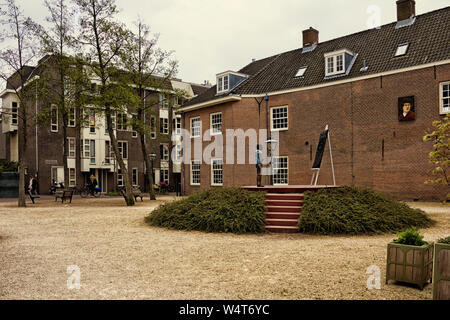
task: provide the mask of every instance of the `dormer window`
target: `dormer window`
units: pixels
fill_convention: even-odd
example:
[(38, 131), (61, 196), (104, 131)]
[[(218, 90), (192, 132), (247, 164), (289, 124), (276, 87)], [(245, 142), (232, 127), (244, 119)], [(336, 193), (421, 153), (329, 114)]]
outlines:
[(357, 56), (352, 52), (348, 50), (345, 49), (325, 54), (325, 75), (326, 77), (342, 75), (346, 75), (350, 70)]
[(397, 48), (395, 55), (395, 57), (397, 57), (401, 56), (406, 55), (407, 52), (409, 47), (409, 43), (403, 43), (405, 44), (400, 44)]
[(229, 75), (225, 75), (225, 76), (218, 77), (217, 86), (217, 93), (220, 93), (225, 92), (229, 90)]
[(220, 94), (228, 92), (232, 90), (242, 82), (248, 78), (248, 76), (247, 75), (231, 71), (227, 71), (216, 75), (217, 82), (217, 94)]

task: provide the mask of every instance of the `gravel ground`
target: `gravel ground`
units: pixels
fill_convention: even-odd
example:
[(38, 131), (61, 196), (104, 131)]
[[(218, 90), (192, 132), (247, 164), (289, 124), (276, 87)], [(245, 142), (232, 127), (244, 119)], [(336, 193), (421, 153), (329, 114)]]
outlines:
[[(428, 284), (422, 292), (415, 287), (384, 283), (387, 244), (396, 235), (328, 237), (297, 234), (291, 235), (274, 234), (250, 235), (208, 234), (197, 232), (173, 231), (150, 227), (144, 224), (143, 218), (160, 203), (171, 198), (165, 197), (153, 202), (147, 200), (131, 208), (124, 207), (122, 198), (102, 199), (81, 199), (77, 197), (72, 205), (44, 201), (25, 209), (15, 208), (16, 203), (0, 202), (0, 299), (432, 299), (432, 286)], [(450, 207), (435, 203), (414, 203), (410, 205), (426, 210), (438, 223), (435, 227), (422, 230), (426, 240), (433, 241), (450, 234)], [(381, 267), (382, 281), (381, 290), (366, 290), (366, 282), (369, 276), (365, 271), (371, 264)], [(81, 288), (77, 290), (67, 290), (67, 266), (76, 265), (81, 269)]]

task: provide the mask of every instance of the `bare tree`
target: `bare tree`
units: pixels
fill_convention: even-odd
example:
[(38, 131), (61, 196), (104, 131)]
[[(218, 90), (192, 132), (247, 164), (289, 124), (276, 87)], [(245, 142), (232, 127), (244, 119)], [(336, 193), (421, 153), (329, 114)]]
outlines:
[[(33, 24), (30, 18), (24, 16), (23, 12), (19, 8), (14, 0), (6, 0), (6, 4), (1, 12), (1, 18), (0, 22), (2, 27), (0, 33), (8, 43), (11, 41), (12, 45), (0, 51), (0, 78), (7, 82), (8, 88), (14, 91), (19, 102), (18, 119), (19, 155), (19, 192), (18, 207), (26, 207), (25, 194), (25, 169), (27, 165), (25, 157), (27, 146), (27, 134), (29, 123), (33, 119), (33, 115), (29, 113), (31, 101), (34, 92), (33, 87), (33, 70), (35, 69), (29, 66), (36, 57), (35, 49), (36, 45), (34, 41)], [(3, 111), (8, 112), (8, 110)]]
[(127, 205), (131, 206), (135, 203), (132, 191), (130, 177), (122, 155), (119, 151), (118, 144), (113, 125), (112, 117), (118, 112), (124, 113), (127, 105), (133, 105), (133, 95), (128, 87), (122, 84), (123, 82), (119, 80), (123, 75), (117, 68), (117, 64), (119, 56), (124, 47), (125, 41), (129, 34), (121, 23), (114, 19), (118, 11), (114, 0), (75, 0), (81, 15), (80, 21), (81, 33), (80, 41), (86, 48), (86, 57), (89, 62), (94, 76), (99, 79), (101, 84), (98, 96), (94, 98), (92, 102), (103, 112), (106, 118), (107, 127), (115, 157), (125, 181), (126, 199)]
[(153, 177), (152, 173), (153, 169), (149, 157), (151, 147), (151, 139), (148, 139), (150, 127), (148, 123), (154, 113), (154, 106), (160, 103), (159, 98), (155, 104), (149, 99), (150, 95), (156, 92), (168, 92), (170, 88), (169, 81), (176, 74), (178, 65), (177, 61), (171, 59), (172, 51), (165, 51), (157, 48), (158, 35), (151, 37), (150, 28), (139, 19), (135, 24), (137, 31), (127, 38), (126, 45), (126, 49), (121, 56), (122, 65), (127, 73), (129, 85), (133, 86), (139, 98), (139, 103), (136, 107), (137, 116), (134, 120), (133, 125), (140, 138), (142, 156), (146, 165), (146, 174), (149, 178), (150, 191), (149, 192), (151, 200), (156, 200), (153, 185)]

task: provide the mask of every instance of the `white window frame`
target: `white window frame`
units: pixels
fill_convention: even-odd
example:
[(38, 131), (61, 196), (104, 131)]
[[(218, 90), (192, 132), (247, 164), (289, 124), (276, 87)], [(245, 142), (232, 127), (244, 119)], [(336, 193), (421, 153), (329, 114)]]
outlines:
[(306, 67), (301, 67), (298, 71), (294, 78), (300, 78), (304, 77), (306, 71), (308, 67), (304, 66)]
[[(191, 138), (196, 138), (201, 137), (201, 121), (200, 117), (192, 117), (194, 118), (190, 118), (191, 132)], [(193, 122), (196, 121), (197, 119), (199, 124), (198, 129), (199, 132), (198, 135), (194, 135), (194, 129)], [(195, 128), (197, 128), (196, 126)]]
[[(128, 159), (128, 154), (129, 156), (128, 150), (129, 152), (128, 145), (128, 141), (118, 141), (118, 147), (120, 156), (121, 154), (122, 159)], [(126, 154), (126, 157), (123, 156), (123, 153), (124, 145), (126, 146), (125, 150)]]
[[(68, 148), (68, 158), (73, 159), (76, 157), (76, 141), (75, 137), (69, 137), (67, 138)], [(73, 141), (73, 147), (71, 151), (71, 148), (71, 141)], [(70, 154), (73, 153), (73, 155)]]
[[(287, 182), (285, 183), (276, 183), (275, 180), (275, 175), (274, 173), (276, 168), (274, 167), (272, 167), (273, 173), (272, 171), (273, 183), (275, 185), (289, 185), (289, 157), (287, 156), (282, 156), (278, 157), (274, 157), (273, 160), (280, 159), (286, 159), (286, 163), (287, 167), (285, 168), (280, 168), (282, 169), (286, 169), (287, 171), (287, 176), (286, 178)], [(273, 161), (273, 164), (278, 163), (275, 161)]]
[[(330, 76), (344, 74), (346, 71), (346, 59), (345, 54), (350, 54), (348, 55), (354, 56), (354, 53), (346, 49), (342, 49), (344, 50), (341, 50), (324, 54), (325, 62), (325, 74), (326, 76)], [(342, 57), (342, 70), (338, 70), (338, 57)], [(330, 68), (330, 61), (332, 64), (332, 68)]]
[[(58, 109), (56, 105), (51, 105), (51, 121), (50, 119), (51, 125), (51, 132), (58, 132), (58, 118), (59, 114), (58, 113)], [(53, 122), (53, 113), (54, 109), (56, 112), (56, 123)]]
[[(191, 161), (190, 172), (190, 185), (195, 186), (197, 186), (201, 185), (201, 161), (199, 160), (193, 160)], [(194, 171), (196, 172), (198, 171), (198, 183), (196, 182), (194, 182)], [(195, 170), (193, 168), (194, 165), (198, 165), (198, 170)]]
[(167, 110), (169, 107), (169, 97), (165, 94), (159, 94), (159, 105), (161, 109)]
[[(214, 158), (216, 159), (211, 159), (211, 186), (223, 186), (224, 177), (223, 174), (223, 159), (219, 158)], [(215, 183), (215, 176), (214, 174), (216, 170), (214, 168), (214, 163), (218, 161), (220, 161), (222, 166), (221, 165), (221, 170), (222, 182), (220, 183)]]
[(132, 127), (131, 125), (132, 133), (132, 138), (137, 138), (138, 134), (139, 133), (135, 130), (136, 128), (136, 124), (133, 123), (137, 122), (137, 115), (132, 115)]
[(446, 108), (444, 108), (444, 99), (450, 99), (450, 93), (448, 97), (444, 97), (444, 86), (447, 85), (449, 86), (449, 91), (450, 89), (450, 81), (445, 81), (447, 82), (441, 82), (440, 85), (439, 92), (439, 96), (440, 114), (442, 115), (450, 113), (450, 106)]
[[(19, 103), (15, 101), (14, 100), (11, 104), (11, 125), (16, 126), (18, 126), (18, 113)], [(14, 104), (16, 105), (14, 108)]]
[(217, 78), (217, 93), (221, 93), (229, 91), (230, 85), (230, 79), (229, 74), (225, 74), (227, 75), (222, 75), (218, 77)]
[(160, 133), (163, 134), (168, 135), (169, 133), (169, 119), (164, 117), (160, 117)]
[(89, 116), (89, 133), (92, 134), (96, 134), (96, 115), (94, 111), (92, 110), (91, 109)]
[[(132, 181), (132, 185), (138, 185), (139, 178), (138, 177), (139, 173), (138, 168), (132, 168)], [(134, 179), (137, 181), (133, 181)]]
[[(270, 115), (271, 131), (285, 131), (289, 130), (289, 108), (287, 105), (285, 106), (271, 107), (270, 111)], [(274, 110), (278, 110), (279, 109), (286, 109), (287, 114), (286, 119), (287, 123), (287, 127), (285, 128), (274, 128)], [(281, 119), (285, 119), (283, 118), (278, 118)]]
[(395, 53), (395, 57), (398, 57), (405, 56), (408, 52), (410, 44), (408, 43), (401, 43), (403, 44), (399, 44), (397, 48)]
[(180, 135), (181, 133), (181, 118), (182, 117), (178, 116), (174, 118), (174, 134), (176, 135)]
[[(125, 113), (119, 112), (121, 113), (117, 113), (117, 130), (120, 131), (128, 131), (128, 117), (126, 113)], [(125, 118), (126, 122), (124, 124), (123, 121)]]
[[(74, 168), (69, 168), (69, 187), (75, 187), (76, 185), (76, 169)], [(73, 172), (73, 180), (72, 177), (72, 170)]]
[(123, 174), (120, 168), (117, 171), (117, 185), (120, 186), (124, 186), (124, 183)]
[[(210, 134), (213, 135), (221, 135), (222, 133), (222, 127), (223, 119), (222, 112), (216, 112), (218, 113), (214, 113), (210, 114)], [(213, 122), (214, 116), (217, 116), (220, 115), (220, 123), (215, 123)], [(220, 126), (220, 130), (217, 129), (218, 126)]]
[(112, 149), (111, 142), (109, 140), (105, 140), (105, 164), (111, 164), (112, 156)]
[(167, 143), (163, 143), (161, 144), (163, 152), (163, 153), (161, 157), (161, 161), (165, 161), (166, 162), (170, 160), (170, 158), (169, 145)]
[(68, 127), (76, 127), (76, 109), (74, 108), (70, 108), (69, 110), (69, 114)]
[[(165, 181), (168, 186), (170, 181), (169, 173), (169, 169), (163, 168), (165, 169), (160, 169), (160, 184), (163, 181)], [(162, 180), (161, 178), (162, 176)], [(166, 178), (167, 176), (167, 180)]]

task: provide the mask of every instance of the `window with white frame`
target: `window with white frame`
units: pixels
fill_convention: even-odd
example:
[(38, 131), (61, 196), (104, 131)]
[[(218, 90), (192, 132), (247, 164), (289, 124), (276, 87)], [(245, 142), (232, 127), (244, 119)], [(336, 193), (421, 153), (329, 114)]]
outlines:
[(71, 127), (75, 127), (76, 125), (76, 109), (74, 108), (70, 108), (69, 111), (69, 117), (68, 126)]
[(397, 48), (395, 53), (395, 57), (397, 57), (406, 55), (409, 47), (409, 43), (403, 43), (405, 44), (400, 44)]
[(288, 106), (284, 106), (280, 107), (275, 107), (271, 108), (271, 130), (273, 131), (277, 131), (288, 130)]
[(76, 141), (74, 137), (69, 137), (67, 138), (68, 144), (68, 148), (69, 152), (68, 153), (68, 157), (72, 159), (75, 158), (76, 152)]
[(163, 134), (169, 134), (169, 119), (167, 118), (160, 118), (160, 133)]
[(69, 171), (69, 187), (75, 187), (76, 185), (76, 170), (74, 168), (70, 168)]
[(179, 142), (179, 144), (176, 144), (174, 148), (175, 148), (175, 157), (174, 161), (175, 163), (179, 163), (181, 162), (182, 154), (182, 146)]
[(138, 185), (138, 168), (133, 168), (132, 171), (132, 185)]
[(288, 164), (288, 157), (274, 157), (273, 160), (273, 181), (274, 185), (287, 185), (289, 181)]
[(212, 135), (221, 134), (222, 134), (222, 113), (215, 113), (210, 115), (210, 119), (211, 133)]
[(218, 76), (217, 79), (217, 93), (225, 92), (229, 90), (229, 75), (224, 75), (222, 76)]
[(57, 106), (53, 105), (51, 107), (51, 131), (54, 132), (58, 132), (58, 111)]
[(445, 82), (440, 84), (440, 114), (445, 114), (450, 113), (450, 82)]
[(123, 159), (128, 159), (128, 142), (126, 141), (118, 141), (118, 146), (119, 152)]
[(192, 160), (191, 163), (191, 185), (200, 185), (201, 180), (200, 176), (201, 170), (200, 172), (201, 166), (201, 161), (197, 160)]
[(160, 147), (160, 157), (161, 161), (169, 161), (169, 146), (166, 144), (161, 144)]
[(214, 186), (222, 186), (223, 184), (223, 160), (221, 159), (212, 159), (211, 164), (211, 184)]
[(163, 180), (168, 186), (169, 182), (169, 170), (167, 169), (161, 169), (160, 172), (160, 179), (161, 183)]
[(82, 157), (85, 159), (90, 159), (90, 163), (93, 164), (94, 164), (96, 163), (95, 158), (95, 140), (86, 139), (82, 140), (84, 139), (80, 140), (82, 141), (83, 150)]
[(117, 116), (117, 130), (122, 131), (126, 131), (128, 128), (128, 119), (127, 114), (123, 113), (118, 113)]
[(191, 118), (191, 137), (193, 138), (202, 136), (201, 135), (201, 121), (199, 117), (195, 118)]
[(346, 58), (346, 54), (350, 56), (354, 56), (354, 53), (351, 52), (345, 49), (342, 50), (325, 54), (325, 72), (326, 76), (330, 76), (337, 75), (345, 73)]
[(91, 133), (95, 133), (96, 131), (96, 119), (94, 111), (91, 111), (89, 115), (89, 128), (90, 128), (89, 132)]
[(173, 119), (174, 123), (174, 128), (173, 128), (176, 135), (180, 135), (181, 133), (181, 117), (177, 117)]
[(16, 102), (12, 102), (11, 109), (11, 124), (14, 125), (18, 125), (18, 103)]
[(168, 96), (164, 94), (160, 94), (159, 97), (159, 102), (160, 108), (164, 109), (168, 109), (169, 105), (169, 100)]

